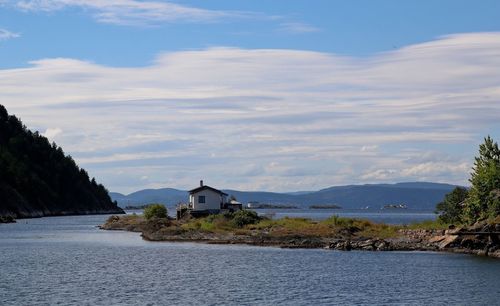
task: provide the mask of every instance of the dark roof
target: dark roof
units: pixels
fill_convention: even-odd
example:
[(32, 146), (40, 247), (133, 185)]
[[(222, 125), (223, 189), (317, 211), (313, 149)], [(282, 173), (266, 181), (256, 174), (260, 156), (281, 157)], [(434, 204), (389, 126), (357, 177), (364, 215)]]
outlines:
[(188, 191), (190, 195), (191, 194), (207, 189), (213, 191), (222, 195), (227, 195), (225, 196), (229, 195), (219, 190), (209, 186), (205, 185), (204, 185)]

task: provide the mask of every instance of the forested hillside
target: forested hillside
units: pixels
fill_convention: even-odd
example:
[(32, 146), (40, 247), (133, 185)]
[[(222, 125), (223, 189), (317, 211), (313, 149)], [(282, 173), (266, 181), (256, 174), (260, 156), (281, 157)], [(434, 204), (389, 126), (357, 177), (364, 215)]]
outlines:
[(11, 216), (16, 218), (76, 214), (121, 213), (123, 212), (110, 198), (107, 191), (103, 185), (97, 183), (94, 178), (90, 179), (88, 173), (83, 169), (79, 168), (73, 159), (65, 154), (62, 149), (54, 143), (50, 144), (48, 140), (37, 132), (31, 132), (17, 117), (10, 115), (4, 107), (0, 104), (0, 216)]

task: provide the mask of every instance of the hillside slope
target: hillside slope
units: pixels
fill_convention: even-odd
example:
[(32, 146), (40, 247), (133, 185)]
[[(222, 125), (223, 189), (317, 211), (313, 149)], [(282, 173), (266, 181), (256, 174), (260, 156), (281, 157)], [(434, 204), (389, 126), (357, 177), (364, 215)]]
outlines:
[(17, 218), (38, 217), (60, 215), (87, 214), (124, 213), (122, 209), (117, 206), (110, 198), (106, 189), (102, 185), (97, 183), (94, 178), (90, 179), (87, 172), (83, 169), (79, 168), (71, 157), (64, 154), (63, 150), (54, 143), (50, 144), (46, 138), (27, 129), (18, 118), (9, 114), (4, 107), (0, 104), (0, 216), (11, 216)]
[[(228, 194), (235, 196), (240, 202), (245, 203), (253, 200), (261, 203), (294, 205), (305, 208), (317, 204), (337, 204), (344, 208), (355, 209), (369, 207), (373, 209), (378, 209), (387, 204), (406, 204), (409, 209), (424, 210), (434, 210), (437, 203), (443, 200), (444, 196), (456, 187), (455, 185), (423, 182), (412, 182), (408, 183), (338, 186), (328, 188), (317, 191), (292, 193), (282, 193), (229, 190), (222, 190)], [(111, 193), (112, 197), (122, 206), (147, 204), (153, 202), (158, 202), (173, 206), (177, 203), (187, 201), (187, 191), (168, 188), (162, 189), (151, 189), (143, 190), (127, 195)]]

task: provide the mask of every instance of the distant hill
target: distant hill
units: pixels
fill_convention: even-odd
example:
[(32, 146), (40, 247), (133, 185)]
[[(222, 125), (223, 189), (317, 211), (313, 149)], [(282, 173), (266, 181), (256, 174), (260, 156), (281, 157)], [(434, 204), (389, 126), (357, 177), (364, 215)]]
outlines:
[(121, 207), (142, 205), (152, 203), (162, 203), (167, 204), (170, 206), (174, 206), (180, 202), (186, 202), (187, 196), (188, 196), (187, 191), (180, 190), (171, 188), (163, 188), (161, 189), (148, 189), (142, 190), (126, 195), (118, 193), (111, 192), (110, 195), (113, 200), (118, 202)]
[[(405, 204), (409, 209), (420, 210), (433, 210), (438, 202), (442, 201), (444, 196), (456, 187), (455, 185), (425, 182), (406, 182), (408, 183), (335, 186), (315, 191), (283, 193), (263, 192), (254, 192), (231, 190), (222, 190), (228, 194), (233, 195), (242, 203), (253, 201), (272, 204), (288, 204), (306, 208), (312, 205), (336, 204), (344, 208), (354, 209), (370, 207), (375, 210), (389, 204)], [(179, 202), (186, 202), (188, 196), (187, 191), (167, 188), (163, 189), (154, 189), (142, 190), (129, 195), (124, 195), (116, 193), (110, 193), (111, 197), (123, 207), (129, 205), (140, 205), (153, 202), (158, 202), (173, 206)]]
[(37, 132), (32, 132), (26, 128), (18, 118), (9, 114), (4, 107), (0, 104), (0, 216), (8, 216), (16, 218), (37, 217), (59, 215), (117, 213), (124, 212), (112, 201), (103, 185), (97, 183), (94, 178), (90, 179), (87, 172), (83, 169), (79, 168), (71, 157), (65, 155), (62, 149), (55, 144), (50, 144), (48, 140)]

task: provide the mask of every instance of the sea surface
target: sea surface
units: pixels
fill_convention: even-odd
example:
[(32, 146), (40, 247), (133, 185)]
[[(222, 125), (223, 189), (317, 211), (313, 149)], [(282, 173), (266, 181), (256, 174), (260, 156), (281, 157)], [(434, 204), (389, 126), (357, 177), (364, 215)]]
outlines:
[(316, 249), (308, 250), (228, 245), (211, 245), (188, 243), (145, 242), (137, 233), (99, 230), (96, 225), (103, 223), (108, 216), (95, 216), (77, 216), (19, 220), (17, 224), (0, 224), (0, 305), (500, 305), (500, 260), (467, 255), (425, 252), (346, 252)]

